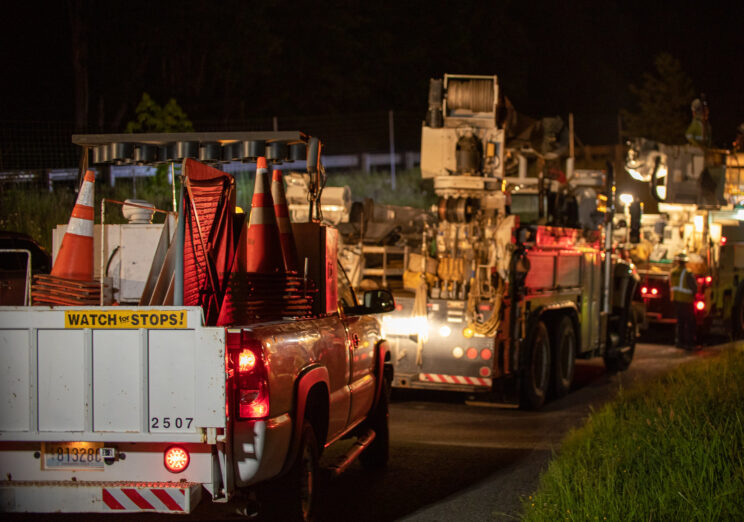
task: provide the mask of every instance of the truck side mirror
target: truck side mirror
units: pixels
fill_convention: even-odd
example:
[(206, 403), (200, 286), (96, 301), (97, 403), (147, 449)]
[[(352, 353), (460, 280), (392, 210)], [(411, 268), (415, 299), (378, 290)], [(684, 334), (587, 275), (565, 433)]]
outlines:
[(394, 299), (391, 293), (387, 290), (382, 289), (378, 289), (364, 292), (363, 300), (362, 313), (383, 313), (393, 311), (395, 307)]

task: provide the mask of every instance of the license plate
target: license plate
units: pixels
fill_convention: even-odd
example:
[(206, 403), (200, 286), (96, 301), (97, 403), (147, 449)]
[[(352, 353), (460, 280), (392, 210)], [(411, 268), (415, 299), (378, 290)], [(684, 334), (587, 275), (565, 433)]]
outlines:
[(42, 444), (42, 469), (49, 470), (58, 470), (62, 469), (71, 470), (103, 470), (104, 462), (100, 451), (103, 446), (102, 442), (65, 442), (63, 443), (46, 443)]

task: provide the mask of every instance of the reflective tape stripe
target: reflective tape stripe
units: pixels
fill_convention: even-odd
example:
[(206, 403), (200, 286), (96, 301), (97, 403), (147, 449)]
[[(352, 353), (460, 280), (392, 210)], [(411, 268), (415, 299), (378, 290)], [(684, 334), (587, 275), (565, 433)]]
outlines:
[(142, 496), (138, 490), (126, 488), (121, 490), (137, 507), (143, 510), (148, 510), (146, 509), (154, 510), (155, 508)]
[(91, 207), (79, 204), (77, 204), (74, 206), (71, 216), (77, 218), (91, 220), (91, 222), (94, 218), (94, 209)]
[(172, 488), (102, 488), (102, 500), (109, 509), (119, 511), (148, 511), (171, 512), (184, 512), (186, 508), (186, 496), (188, 490)]
[(106, 506), (113, 510), (125, 510), (126, 508), (112, 495), (108, 489), (102, 489), (102, 500)]
[(66, 233), (71, 234), (82, 236), (93, 237), (94, 224), (92, 220), (76, 218), (77, 217), (71, 217)]
[(276, 218), (273, 211), (264, 207), (257, 207), (252, 210), (250, 214), (249, 226), (256, 225), (269, 225), (276, 224)]
[(679, 278), (678, 285), (672, 287), (672, 291), (688, 294), (693, 294), (694, 291), (683, 286), (685, 278), (687, 274), (687, 270), (684, 268)]
[[(179, 505), (175, 499), (169, 495), (168, 491), (161, 489), (153, 489), (149, 491), (151, 491), (166, 507), (172, 511), (184, 511), (184, 506)], [(181, 496), (185, 499), (185, 495), (183, 494), (183, 490), (180, 490), (182, 494)]]
[(420, 373), (419, 376), (419, 380), (435, 383), (450, 384), (460, 384), (483, 387), (491, 387), (492, 383), (492, 379), (487, 378), (463, 376), (457, 376), (441, 374)]

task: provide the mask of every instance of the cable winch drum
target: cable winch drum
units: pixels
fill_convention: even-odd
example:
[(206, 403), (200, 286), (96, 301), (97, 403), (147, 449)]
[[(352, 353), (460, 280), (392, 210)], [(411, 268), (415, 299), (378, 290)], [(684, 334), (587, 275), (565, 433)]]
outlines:
[(479, 202), (476, 198), (454, 197), (441, 197), (438, 202), (437, 207), (437, 213), (440, 221), (446, 221), (452, 223), (470, 223), (479, 209)]
[(493, 112), (494, 108), (494, 89), (493, 80), (487, 79), (470, 80), (458, 79), (449, 79), (447, 87), (447, 109), (452, 110), (465, 109), (474, 112)]
[(447, 198), (441, 196), (438, 202), (437, 209), (438, 219), (443, 222), (447, 220)]

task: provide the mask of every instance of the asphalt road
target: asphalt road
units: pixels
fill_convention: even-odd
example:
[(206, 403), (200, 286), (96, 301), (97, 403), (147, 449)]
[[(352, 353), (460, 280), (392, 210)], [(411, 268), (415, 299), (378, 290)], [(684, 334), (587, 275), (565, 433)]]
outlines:
[[(515, 520), (520, 510), (520, 498), (535, 491), (539, 476), (569, 430), (582, 424), (590, 411), (613, 397), (618, 389), (653, 377), (686, 360), (709, 356), (718, 350), (713, 347), (691, 354), (658, 342), (669, 340), (672, 330), (654, 330), (655, 337), (637, 345), (636, 355), (629, 370), (619, 374), (607, 374), (600, 359), (578, 361), (573, 389), (567, 397), (550, 402), (539, 412), (527, 412), (503, 405), (486, 402), (461, 394), (396, 390), (390, 407), (391, 443), (389, 468), (382, 472), (369, 474), (356, 462), (339, 479), (321, 481), (323, 498), (320, 508), (320, 520), (381, 521)], [(203, 500), (194, 513), (177, 520), (236, 520), (237, 503), (222, 505)], [(41, 517), (21, 516), (15, 520), (100, 520), (99, 516), (54, 515)], [(116, 520), (174, 520), (173, 516), (142, 515), (132, 516), (119, 515)], [(323, 463), (329, 464), (344, 448), (334, 448), (323, 456)]]

